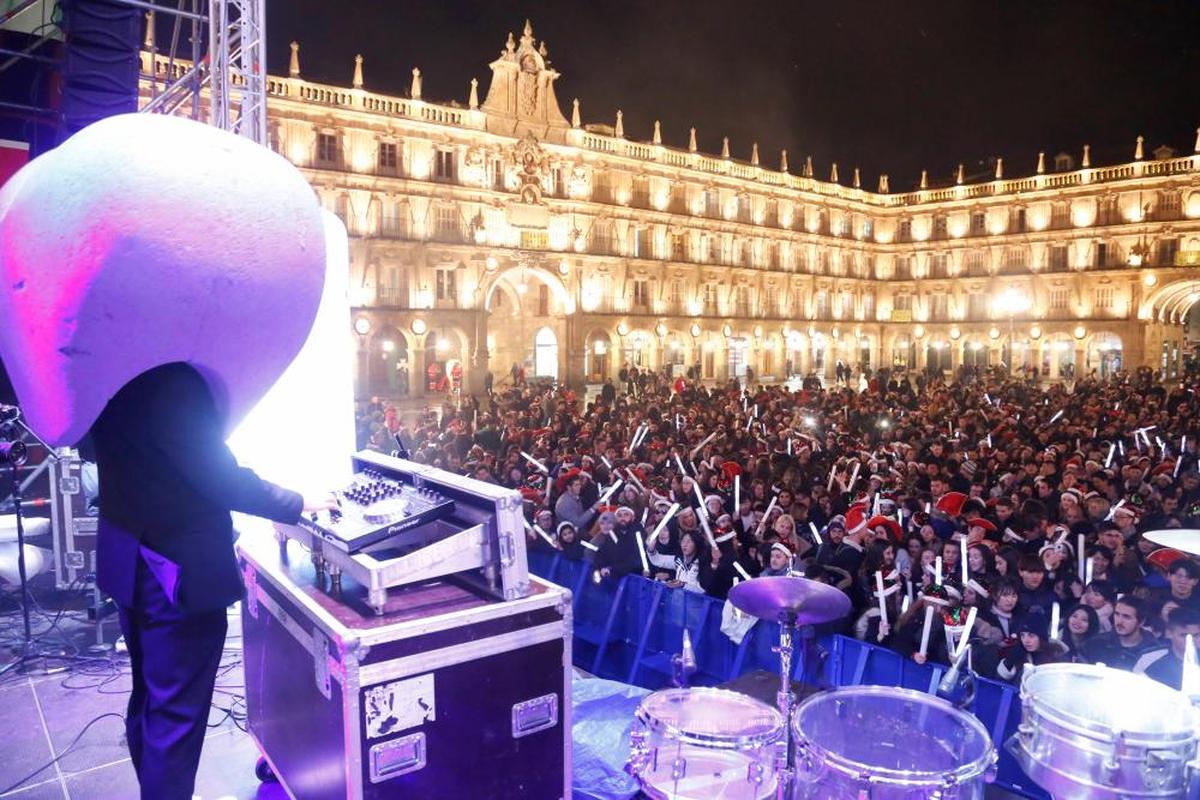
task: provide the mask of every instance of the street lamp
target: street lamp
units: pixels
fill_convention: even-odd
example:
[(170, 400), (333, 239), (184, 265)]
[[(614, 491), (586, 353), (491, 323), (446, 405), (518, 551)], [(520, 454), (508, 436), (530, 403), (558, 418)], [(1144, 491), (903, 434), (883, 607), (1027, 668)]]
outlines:
[(1015, 321), (1015, 316), (1028, 310), (1031, 305), (1030, 299), (1024, 294), (1018, 290), (1010, 287), (1002, 292), (994, 299), (994, 309), (999, 313), (1008, 317), (1009, 321), (1008, 349), (1009, 371), (1011, 375), (1014, 365)]

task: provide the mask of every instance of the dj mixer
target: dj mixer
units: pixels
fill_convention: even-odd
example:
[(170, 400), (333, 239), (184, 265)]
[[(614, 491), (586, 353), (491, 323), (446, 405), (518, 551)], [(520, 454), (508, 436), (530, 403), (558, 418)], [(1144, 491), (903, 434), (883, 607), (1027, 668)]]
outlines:
[(451, 514), (455, 502), (429, 489), (418, 488), (386, 476), (376, 470), (368, 468), (356, 474), (350, 485), (334, 494), (339, 507), (302, 517), (299, 526), (347, 553), (354, 553), (393, 536)]

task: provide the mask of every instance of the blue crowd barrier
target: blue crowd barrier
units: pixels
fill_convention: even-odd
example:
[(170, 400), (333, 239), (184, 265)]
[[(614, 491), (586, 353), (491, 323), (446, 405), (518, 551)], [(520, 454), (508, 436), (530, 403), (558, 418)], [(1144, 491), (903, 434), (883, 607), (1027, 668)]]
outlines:
[[(697, 672), (692, 678), (693, 685), (718, 685), (757, 669), (777, 673), (781, 663), (773, 648), (778, 644), (779, 624), (760, 621), (751, 628), (739, 646), (720, 631), (724, 602), (706, 595), (667, 587), (664, 583), (633, 575), (598, 580), (590, 562), (569, 559), (558, 553), (531, 551), (528, 555), (531, 572), (573, 591), (574, 665), (597, 676), (655, 690), (671, 684), (673, 656), (680, 651), (685, 626), (696, 650)], [(806, 664), (797, 640), (797, 656), (793, 661), (793, 679), (825, 688), (859, 685), (886, 685), (933, 693), (945, 670), (944, 665), (920, 665), (891, 650), (841, 635), (818, 636), (815, 663)], [(995, 784), (1019, 795), (1037, 800), (1049, 800), (1049, 795), (1032, 783), (1003, 746), (1020, 722), (1021, 708), (1016, 686), (978, 677), (972, 712), (987, 726), (1000, 756)]]

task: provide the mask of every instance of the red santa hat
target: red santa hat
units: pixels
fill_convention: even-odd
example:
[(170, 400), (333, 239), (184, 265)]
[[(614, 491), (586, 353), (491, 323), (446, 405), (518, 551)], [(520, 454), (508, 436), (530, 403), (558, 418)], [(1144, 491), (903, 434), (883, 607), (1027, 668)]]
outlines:
[(858, 533), (866, 529), (868, 525), (868, 519), (866, 511), (862, 508), (858, 506), (852, 506), (847, 512), (845, 516), (845, 530), (846, 534), (851, 535)]
[(935, 505), (935, 509), (951, 517), (960, 516), (963, 505), (967, 501), (967, 496), (960, 492), (948, 492), (941, 497)]

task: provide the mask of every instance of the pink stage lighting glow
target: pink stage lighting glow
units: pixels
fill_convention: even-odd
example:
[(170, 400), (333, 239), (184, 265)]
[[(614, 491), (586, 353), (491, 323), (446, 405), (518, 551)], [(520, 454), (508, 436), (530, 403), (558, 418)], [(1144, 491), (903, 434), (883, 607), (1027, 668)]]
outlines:
[(90, 126), (18, 171), (0, 193), (0, 352), (31, 427), (54, 445), (72, 445), (86, 432), (111, 396), (135, 376), (155, 366), (176, 361), (190, 362), (206, 377), (232, 429), (284, 372), (307, 338), (320, 302), (325, 274), (324, 229), (318, 200), (301, 174), (282, 157), (242, 137), (182, 118), (133, 113), (107, 118)]

